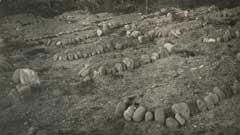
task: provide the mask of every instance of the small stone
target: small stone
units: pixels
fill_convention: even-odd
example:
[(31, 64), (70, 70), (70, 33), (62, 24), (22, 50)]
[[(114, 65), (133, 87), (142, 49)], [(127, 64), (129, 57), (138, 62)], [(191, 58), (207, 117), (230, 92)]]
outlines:
[(123, 72), (123, 67), (121, 63), (116, 63), (115, 65), (115, 69), (116, 68), (118, 72)]
[(148, 111), (148, 112), (145, 113), (145, 121), (152, 121), (153, 119), (153, 113)]
[(61, 40), (60, 42), (59, 40), (57, 43), (56, 41), (56, 46), (61, 46), (62, 44)]
[(131, 37), (137, 38), (140, 34), (141, 36), (141, 32), (139, 31), (134, 31), (131, 33)]
[(7, 96), (9, 98), (10, 98), (13, 103), (15, 103), (19, 102), (19, 94), (15, 88), (13, 89), (11, 89)]
[(220, 37), (217, 37), (216, 41), (219, 43), (223, 41), (224, 40)]
[(15, 86), (17, 87), (17, 91), (20, 96), (24, 99), (25, 99), (31, 96), (32, 90), (31, 92), (31, 87), (28, 85), (20, 85), (22, 84)]
[(120, 50), (124, 48), (124, 47), (123, 43), (117, 42), (115, 45), (115, 49)]
[(41, 131), (37, 131), (36, 135), (48, 135), (46, 130), (39, 130)]
[(125, 120), (130, 121), (131, 121), (134, 113), (136, 109), (136, 107), (132, 105), (128, 107), (127, 110), (125, 110), (123, 115)]
[(164, 124), (165, 120), (165, 114), (163, 109), (159, 108), (157, 108), (156, 110), (155, 108), (154, 115), (155, 121), (159, 122), (160, 124)]
[(126, 66), (128, 70), (129, 69), (134, 69), (134, 63), (133, 59), (127, 57), (127, 58), (124, 59), (123, 62)]
[(138, 122), (142, 121), (144, 119), (146, 111), (146, 108), (142, 106), (139, 106), (135, 111), (133, 115), (133, 121)]
[(214, 105), (214, 101), (213, 97), (208, 95), (209, 96), (204, 97), (204, 100), (207, 106), (208, 110), (212, 110), (215, 106)]
[(213, 93), (215, 93), (218, 97), (221, 102), (225, 97), (225, 96), (224, 92), (219, 89), (218, 87), (214, 87), (213, 89)]
[(233, 94), (239, 94), (240, 92), (240, 84), (238, 80), (235, 80), (232, 87)]
[(203, 100), (199, 99), (196, 101), (199, 111), (200, 109), (201, 112), (205, 112), (207, 110), (207, 106), (205, 102)]
[(240, 32), (237, 30), (235, 33), (236, 38), (240, 38)]
[(60, 55), (56, 54), (53, 56), (53, 60), (56, 61), (58, 60), (58, 56)]
[(85, 77), (90, 74), (91, 71), (89, 65), (85, 65), (80, 71), (78, 74), (82, 77)]
[(92, 81), (92, 76), (91, 78), (88, 74), (88, 76), (83, 77), (83, 82), (88, 82)]
[(148, 36), (151, 38), (155, 38), (156, 34), (157, 33), (153, 30), (152, 30), (148, 32)]
[(169, 56), (170, 55), (167, 49), (162, 47), (159, 47), (159, 52), (160, 58), (165, 58)]
[(73, 55), (72, 54), (68, 54), (67, 57), (69, 61), (72, 61), (73, 59)]
[(209, 93), (209, 96), (211, 96), (213, 100), (215, 105), (218, 104), (219, 100), (219, 99), (217, 95), (213, 93)]
[(172, 111), (175, 113), (179, 113), (185, 120), (188, 120), (190, 117), (190, 110), (187, 104), (185, 103), (176, 103), (178, 104), (174, 104), (172, 107)]
[(106, 46), (108, 50), (114, 50), (115, 46), (113, 43), (114, 42), (108, 42)]
[(165, 45), (164, 43), (164, 48), (166, 48), (167, 49), (169, 53), (171, 53), (174, 46), (174, 45), (170, 43), (166, 43)]
[(97, 51), (99, 54), (104, 53), (104, 49), (103, 46), (99, 45), (98, 44), (97, 49), (99, 51)]
[(127, 31), (126, 34), (127, 37), (131, 37), (131, 33), (133, 33), (131, 31)]
[(240, 61), (240, 51), (238, 54), (237, 52), (236, 58), (239, 63)]
[(144, 36), (140, 35), (142, 36), (138, 36), (138, 39), (139, 43), (143, 43)]
[(178, 113), (175, 114), (175, 119), (181, 124), (179, 125), (184, 125), (186, 122), (186, 120)]
[(99, 75), (105, 75), (106, 74), (106, 70), (104, 66), (100, 66), (98, 69)]
[(108, 24), (104, 23), (102, 27), (103, 33), (105, 33), (109, 32), (109, 28)]
[(98, 37), (99, 37), (103, 35), (103, 31), (99, 29), (97, 29), (97, 33)]
[(76, 61), (78, 58), (78, 57), (77, 53), (75, 53), (74, 52), (73, 57)]
[(115, 115), (119, 117), (122, 117), (124, 112), (127, 107), (127, 105), (123, 102), (119, 102), (116, 107), (115, 111)]
[(81, 51), (77, 51), (77, 54), (79, 58), (82, 58), (83, 57)]
[(225, 32), (223, 36), (223, 41), (225, 42), (230, 41), (232, 37), (231, 38), (231, 34), (230, 30), (229, 30), (225, 31)]
[(46, 46), (50, 46), (52, 42), (52, 40), (48, 40), (46, 44)]
[(20, 69), (19, 69), (15, 70), (15, 72), (13, 74), (13, 75), (12, 79), (14, 83), (19, 83), (20, 81)]
[(153, 53), (152, 52), (151, 60), (154, 61), (158, 60), (160, 58), (159, 53), (155, 53), (157, 52)]
[(177, 121), (173, 118), (172, 117), (168, 117), (166, 120), (166, 126), (171, 129), (174, 129), (178, 128), (179, 125)]
[(151, 62), (151, 59), (149, 55), (142, 55), (141, 57), (141, 61), (143, 64), (147, 64)]
[(64, 61), (67, 61), (68, 57), (68, 56), (64, 54), (62, 57), (63, 62)]
[(126, 30), (130, 30), (131, 28), (131, 26), (129, 25), (124, 25), (124, 27)]

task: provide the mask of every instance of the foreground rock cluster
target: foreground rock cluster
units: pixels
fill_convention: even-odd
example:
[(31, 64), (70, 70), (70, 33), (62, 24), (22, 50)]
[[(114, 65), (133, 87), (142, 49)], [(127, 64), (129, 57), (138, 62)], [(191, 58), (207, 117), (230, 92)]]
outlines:
[(33, 92), (34, 86), (35, 88), (40, 85), (40, 80), (37, 73), (34, 71), (30, 69), (17, 69), (13, 74), (12, 81), (16, 84), (16, 88), (13, 88), (10, 92), (8, 96), (12, 98), (12, 99), (16, 101), (20, 99), (26, 100), (27, 99), (31, 97)]
[(197, 99), (196, 101), (190, 102), (184, 102), (173, 104), (171, 107), (167, 108), (162, 108), (158, 107), (153, 109), (144, 106), (135, 101), (135, 97), (131, 96), (118, 103), (115, 110), (115, 115), (123, 118), (127, 121), (139, 122), (146, 121), (144, 122), (154, 121), (158, 123), (159, 124), (167, 126), (169, 128), (177, 128), (186, 124), (193, 115), (195, 115), (200, 112), (205, 112), (213, 109), (223, 101), (224, 99), (231, 98), (232, 96), (240, 93), (240, 82), (237, 80), (235, 80), (230, 89), (221, 89), (217, 87), (213, 88), (212, 92), (208, 93), (207, 94), (206, 96), (201, 99)]

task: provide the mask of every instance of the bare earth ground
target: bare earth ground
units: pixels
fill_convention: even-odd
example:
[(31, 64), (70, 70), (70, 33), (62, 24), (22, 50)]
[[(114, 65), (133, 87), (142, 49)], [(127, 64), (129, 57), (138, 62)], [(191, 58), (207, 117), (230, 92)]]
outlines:
[[(240, 96), (236, 95), (223, 101), (215, 109), (203, 113), (199, 113), (191, 118), (187, 125), (174, 130), (170, 130), (156, 122), (143, 122), (139, 123), (129, 122), (114, 116), (115, 107), (120, 100), (130, 95), (137, 95), (139, 102), (151, 110), (157, 107), (168, 107), (174, 103), (185, 101), (192, 101), (204, 96), (216, 86), (223, 88), (227, 88), (236, 79), (240, 79), (239, 61), (236, 60), (236, 55), (240, 50), (239, 44), (240, 39), (235, 38), (227, 42), (211, 44), (202, 42), (202, 37), (216, 37), (223, 34), (226, 29), (240, 30), (240, 15), (234, 15), (230, 17), (220, 17), (214, 18), (214, 14), (222, 11), (214, 11), (204, 12), (210, 7), (203, 7), (190, 11), (190, 17), (183, 19), (176, 19), (169, 23), (157, 24), (155, 18), (149, 16), (143, 20), (140, 14), (136, 13), (117, 16), (109, 13), (104, 13), (93, 15), (79, 12), (81, 11), (68, 12), (50, 19), (46, 19), (28, 14), (22, 14), (1, 18), (0, 25), (0, 36), (7, 39), (7, 47), (1, 52), (13, 65), (13, 69), (7, 68), (3, 68), (0, 73), (0, 135), (28, 135), (32, 128), (34, 130), (33, 134), (42, 135), (70, 135), (85, 134), (104, 135), (109, 134), (134, 135), (132, 134), (153, 135), (157, 134), (170, 135), (240, 135)], [(135, 39), (129, 39), (137, 42), (137, 45), (118, 50), (110, 51), (102, 54), (76, 60), (68, 61), (53, 61), (54, 54), (63, 54), (67, 52), (73, 52), (78, 49), (90, 48), (90, 49), (102, 44), (107, 44), (108, 40), (113, 39), (117, 42), (122, 43), (128, 39), (125, 35), (123, 24), (136, 24), (142, 33), (146, 33), (156, 27), (170, 29), (174, 27), (180, 28), (193, 26), (193, 28), (184, 32), (179, 38), (169, 37), (160, 37), (142, 44), (138, 43)], [(173, 53), (169, 57), (163, 58), (149, 64), (143, 65), (138, 68), (113, 75), (106, 75), (100, 76), (89, 82), (84, 83), (78, 74), (85, 64), (89, 64), (93, 69), (105, 64), (113, 65), (111, 64), (117, 62), (126, 57), (137, 58), (144, 54), (150, 54), (155, 51), (166, 42), (170, 42), (177, 46), (175, 47), (187, 51), (183, 53)], [(18, 68), (29, 68), (38, 72), (41, 80), (41, 84), (40, 88), (33, 89), (33, 93), (30, 99), (14, 102), (7, 97), (10, 90), (16, 86), (11, 81), (13, 72)], [(99, 24), (104, 22), (119, 25), (103, 36), (99, 37), (94, 35)], [(54, 45), (59, 41), (89, 35), (88, 39), (73, 45), (59, 46)], [(72, 31), (76, 29), (83, 29), (79, 31), (48, 38), (31, 41), (29, 39), (37, 38), (46, 35), (56, 34), (61, 32)], [(202, 20), (195, 20), (196, 16), (200, 18), (206, 16), (217, 20), (206, 24), (200, 27), (194, 27), (194, 25), (200, 23)], [(230, 20), (234, 23), (223, 23), (219, 20)], [(46, 45), (50, 38), (53, 44)]]

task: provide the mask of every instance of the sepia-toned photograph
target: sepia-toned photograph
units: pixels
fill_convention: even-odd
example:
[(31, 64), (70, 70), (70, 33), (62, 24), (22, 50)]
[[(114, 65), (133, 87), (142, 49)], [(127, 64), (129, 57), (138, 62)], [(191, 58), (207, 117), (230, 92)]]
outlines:
[(240, 135), (240, 0), (0, 0), (0, 135)]

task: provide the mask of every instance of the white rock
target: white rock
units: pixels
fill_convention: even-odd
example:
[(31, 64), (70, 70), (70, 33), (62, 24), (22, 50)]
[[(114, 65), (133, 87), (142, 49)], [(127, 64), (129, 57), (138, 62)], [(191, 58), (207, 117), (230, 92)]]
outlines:
[(60, 41), (59, 40), (56, 44), (56, 46), (58, 46), (62, 45), (62, 42)]
[(187, 104), (185, 103), (179, 103), (175, 104), (172, 106), (172, 110), (175, 114), (178, 113), (186, 120), (188, 120), (190, 117), (190, 110)]
[(128, 70), (129, 69), (134, 69), (134, 63), (133, 59), (127, 57), (127, 58), (124, 59), (123, 62), (126, 66)]
[(167, 49), (169, 53), (170, 52), (171, 53), (174, 46), (174, 45), (170, 43), (166, 43), (166, 45), (165, 43), (163, 47)]
[(126, 30), (130, 30), (131, 28), (131, 26), (130, 25), (125, 25), (124, 27)]
[(134, 31), (131, 33), (131, 37), (137, 38), (140, 34), (141, 36), (141, 32), (139, 31)]
[(131, 37), (131, 31), (127, 31), (126, 34), (127, 37)]
[(138, 36), (138, 39), (139, 43), (143, 43), (144, 36), (140, 35), (142, 36)]
[(15, 83), (19, 83), (19, 82), (24, 85), (36, 85), (40, 84), (40, 80), (37, 73), (34, 71), (30, 69), (18, 69), (14, 72), (13, 76), (13, 80)]
[(99, 29), (97, 29), (97, 34), (99, 37), (103, 35), (103, 31)]
[(128, 107), (127, 110), (125, 110), (123, 115), (125, 120), (130, 121), (131, 121), (134, 113), (136, 109), (136, 107), (132, 105)]
[(80, 71), (78, 74), (82, 77), (85, 77), (90, 74), (91, 71), (89, 65), (85, 65)]

